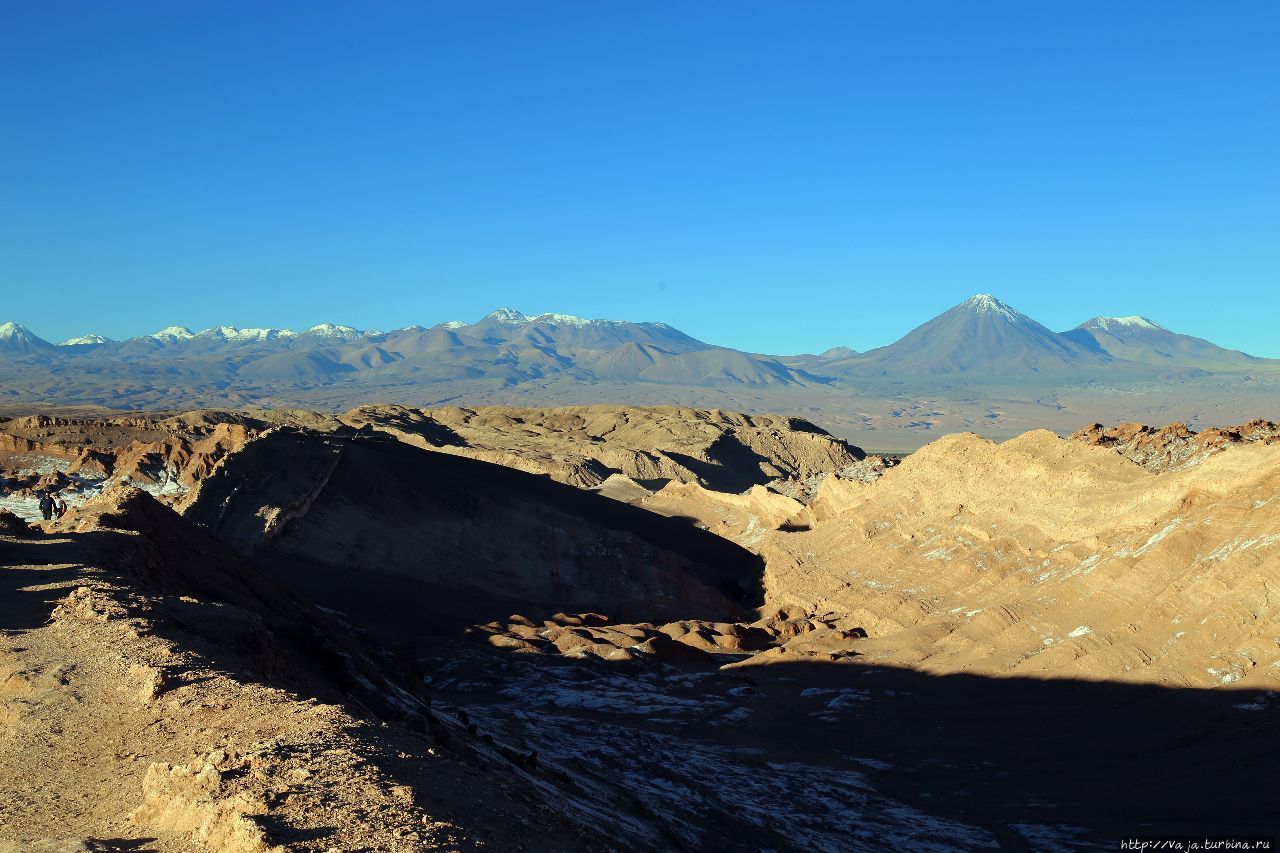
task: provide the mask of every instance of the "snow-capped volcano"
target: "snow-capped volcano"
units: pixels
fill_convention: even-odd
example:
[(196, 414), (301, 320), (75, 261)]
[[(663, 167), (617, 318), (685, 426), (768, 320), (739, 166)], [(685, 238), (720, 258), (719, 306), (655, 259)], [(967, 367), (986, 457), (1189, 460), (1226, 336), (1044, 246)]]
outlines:
[(989, 294), (977, 294), (914, 330), (895, 343), (866, 353), (854, 362), (877, 372), (916, 375), (961, 372), (981, 372), (1000, 374), (1024, 372), (1066, 372), (1083, 363), (1105, 364), (1109, 357), (1054, 332), (1018, 310)]
[(961, 309), (980, 315), (992, 315), (1016, 323), (1026, 322), (1035, 323), (1031, 318), (990, 294), (976, 294), (951, 310)]
[(11, 322), (6, 322), (0, 325), (0, 340), (9, 340), (36, 339), (36, 336), (28, 329), (22, 325)]
[(54, 349), (52, 344), (36, 335), (24, 326), (11, 322), (0, 324), (0, 350), (17, 353), (28, 353)]

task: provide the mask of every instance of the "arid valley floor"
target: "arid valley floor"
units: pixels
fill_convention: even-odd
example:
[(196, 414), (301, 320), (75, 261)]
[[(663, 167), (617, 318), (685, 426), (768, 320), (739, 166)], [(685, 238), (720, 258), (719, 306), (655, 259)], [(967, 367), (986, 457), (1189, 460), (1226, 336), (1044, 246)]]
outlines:
[[(1280, 427), (1261, 420), (1230, 429), (1087, 427), (1066, 439), (1039, 429), (997, 444), (972, 434), (946, 435), (902, 459), (871, 456), (801, 419), (674, 407), (442, 408), (364, 407), (336, 415), (291, 409), (96, 418), (26, 416), (0, 422), (0, 792), (0, 850), (615, 850), (1110, 849), (1125, 835), (1270, 834), (1280, 822), (1274, 779), (1280, 756)], [(36, 490), (59, 491), (71, 508), (61, 520), (41, 521)]]

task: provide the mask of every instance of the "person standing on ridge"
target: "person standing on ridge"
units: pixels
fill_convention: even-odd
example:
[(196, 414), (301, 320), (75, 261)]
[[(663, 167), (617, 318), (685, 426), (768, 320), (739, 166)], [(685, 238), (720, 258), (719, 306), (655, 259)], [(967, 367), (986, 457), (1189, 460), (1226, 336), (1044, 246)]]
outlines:
[(47, 491), (39, 491), (39, 506), (44, 520), (48, 521), (52, 519), (54, 508), (54, 501)]

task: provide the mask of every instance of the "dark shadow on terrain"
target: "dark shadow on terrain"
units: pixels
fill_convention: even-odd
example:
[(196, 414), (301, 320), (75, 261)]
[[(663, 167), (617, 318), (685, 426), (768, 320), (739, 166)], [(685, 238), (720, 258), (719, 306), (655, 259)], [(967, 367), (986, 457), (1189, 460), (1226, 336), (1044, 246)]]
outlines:
[(1107, 351), (1100, 344), (1086, 329), (1071, 329), (1067, 331), (1059, 333), (1062, 337), (1068, 338), (1079, 345), (1092, 352), (1103, 355), (1108, 355)]
[(689, 455), (666, 450), (668, 456), (698, 476), (709, 489), (723, 492), (740, 493), (755, 485), (763, 485), (771, 479), (760, 469), (760, 462), (769, 463), (769, 459), (757, 453), (741, 443), (732, 433), (723, 433), (707, 448), (706, 453), (713, 462), (705, 462)]
[(658, 492), (669, 483), (672, 482), (672, 478), (652, 478), (650, 479), (640, 479), (635, 481), (638, 485), (652, 492)]
[[(1043, 823), (1085, 825), (1110, 842), (1128, 833), (1272, 833), (1280, 824), (1280, 799), (1275, 798), (1271, 769), (1280, 766), (1280, 697), (1265, 692), (1181, 689), (1119, 683), (927, 674), (901, 669), (876, 671), (855, 665), (858, 674), (844, 678), (823, 666), (788, 665), (769, 677), (792, 677), (798, 684), (842, 686), (871, 691), (853, 713), (813, 727), (817, 742), (893, 765), (871, 773), (877, 789), (931, 812), (977, 823)], [(794, 718), (774, 716), (760, 727), (765, 739), (801, 750), (816, 739), (798, 737)], [(1241, 710), (1258, 702), (1268, 710)]]
[(806, 532), (812, 529), (810, 525), (802, 523), (784, 523), (776, 527), (777, 531), (786, 533), (797, 532)]
[[(1135, 835), (1273, 835), (1280, 826), (1280, 800), (1275, 795), (1275, 768), (1280, 765), (1280, 696), (1266, 691), (1183, 689), (1104, 682), (926, 674), (910, 670), (841, 663), (785, 663), (707, 673), (692, 689), (672, 675), (667, 696), (703, 701), (706, 711), (666, 713), (652, 695), (592, 708), (540, 700), (534, 684), (563, 684), (579, 692), (599, 683), (604, 695), (617, 696), (618, 679), (633, 679), (653, 666), (484, 652), (473, 657), (477, 664), (455, 675), (464, 685), (438, 698), (481, 715), (498, 743), (517, 734), (542, 755), (539, 773), (551, 781), (566, 767), (580, 789), (604, 789), (608, 778), (630, 778), (653, 812), (678, 814), (697, 825), (718, 827), (713, 850), (799, 849), (786, 828), (805, 800), (781, 793), (773, 804), (779, 819), (762, 828), (743, 818), (736, 774), (762, 780), (796, 765), (860, 775), (880, 798), (905, 804), (925, 815), (983, 828), (1006, 849), (1026, 849), (1038, 830), (1017, 831), (1013, 825), (1044, 826), (1055, 840), (1030, 849), (1117, 849), (1121, 839)], [(813, 793), (844, 811), (883, 818), (884, 802), (863, 802), (864, 788), (830, 785), (802, 766), (794, 783), (779, 781), (779, 789)], [(608, 749), (602, 730), (623, 726), (626, 750)], [(720, 756), (700, 778), (698, 756), (702, 748), (714, 748)], [(662, 806), (673, 777), (693, 792)], [(728, 725), (715, 721), (738, 708), (750, 713)], [(822, 808), (811, 816), (819, 824), (832, 816)], [(704, 813), (686, 811), (695, 800)]]
[(86, 847), (94, 853), (159, 853), (159, 849), (148, 846), (157, 840), (151, 837), (146, 838), (126, 839), (116, 838), (90, 839), (86, 840)]
[[(80, 550), (72, 543), (62, 544), (55, 542), (39, 545), (38, 534), (30, 538), (0, 542), (0, 628), (12, 631), (25, 631), (41, 626), (46, 622), (57, 601), (66, 596), (72, 589), (62, 587), (40, 590), (27, 590), (31, 587), (64, 582), (78, 578), (82, 571), (76, 564)], [(22, 565), (39, 566), (39, 570), (20, 570), (12, 567)]]
[[(475, 622), (524, 613), (570, 609), (602, 611), (615, 619), (633, 621), (682, 618), (735, 619), (763, 601), (763, 559), (681, 518), (670, 518), (535, 475), (459, 456), (426, 451), (391, 440), (356, 438), (333, 440), (311, 434), (283, 432), (258, 440), (233, 456), (205, 484), (187, 516), (320, 604), (352, 614), (365, 613), (402, 624), (417, 622), (421, 634), (448, 633)], [(278, 508), (282, 521), (266, 536), (261, 519), (264, 509)]]
[(319, 841), (333, 835), (337, 829), (333, 827), (321, 827), (301, 830), (293, 827), (278, 817), (267, 815), (259, 815), (254, 818), (255, 822), (265, 831), (275, 844), (295, 844), (300, 842)]
[[(104, 580), (152, 599), (130, 606), (130, 616), (145, 620), (147, 629), (209, 659), (212, 668), (322, 701), (352, 704), (364, 713), (399, 714), (388, 698), (388, 679), (404, 677), (411, 686), (418, 672), (411, 659), (398, 657), (393, 650), (370, 641), (361, 630), (310, 605), (302, 596), (252, 567), (225, 545), (143, 492), (135, 491), (116, 510), (103, 513), (98, 523), (117, 529), (77, 533), (59, 531), (18, 541), (0, 540), (5, 562), (0, 565), (0, 630), (24, 631), (47, 623), (56, 605), (78, 586)], [(74, 581), (60, 588), (30, 593), (18, 592), (21, 587), (57, 581)], [(198, 682), (188, 673), (167, 673), (168, 687)]]
[(147, 846), (155, 843), (155, 838), (90, 838), (83, 844), (94, 853), (160, 853), (160, 849)]
[(383, 428), (395, 429), (405, 433), (418, 436), (434, 447), (450, 446), (463, 447), (468, 446), (468, 442), (452, 428), (433, 419), (419, 420), (404, 416), (384, 413), (380, 415), (376, 427), (373, 423), (361, 425), (354, 433), (368, 437), (376, 434)]

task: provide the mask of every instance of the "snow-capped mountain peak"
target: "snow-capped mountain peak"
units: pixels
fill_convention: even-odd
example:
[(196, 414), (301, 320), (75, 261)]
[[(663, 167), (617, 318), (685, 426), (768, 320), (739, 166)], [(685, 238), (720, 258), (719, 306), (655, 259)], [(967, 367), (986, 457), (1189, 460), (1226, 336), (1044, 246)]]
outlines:
[[(580, 327), (616, 325), (624, 325), (626, 321), (584, 318), (574, 315), (551, 312), (546, 312), (534, 315), (528, 315), (510, 308), (501, 308), (483, 317), (479, 322), (505, 326), (517, 326), (536, 323), (552, 325)], [(458, 328), (468, 325), (457, 321), (441, 324), (441, 328)]]
[(526, 315), (514, 309), (503, 307), (494, 311), (482, 318), (480, 322), (490, 322), (499, 325), (522, 325), (529, 322), (530, 318)]
[(960, 307), (976, 313), (994, 315), (1012, 322), (1020, 322), (1030, 320), (1027, 316), (990, 294), (977, 294), (962, 303)]
[(23, 326), (12, 322), (6, 322), (0, 325), (0, 339), (9, 340), (9, 339), (20, 338), (35, 337), (30, 331)]
[(1167, 331), (1164, 327), (1142, 316), (1134, 315), (1122, 317), (1097, 317), (1090, 321), (1091, 324), (1106, 331), (1110, 331), (1113, 326), (1132, 329), (1139, 329)]
[(367, 333), (350, 326), (327, 323), (319, 323), (305, 330), (299, 336), (328, 339), (342, 341), (348, 341), (356, 339)]
[(444, 329), (451, 330), (467, 327), (470, 324), (457, 320), (451, 320), (440, 324), (440, 327)]
[(89, 334), (81, 336), (74, 337), (61, 342), (58, 346), (99, 345), (115, 342), (113, 340), (96, 334)]
[(13, 352), (27, 352), (52, 349), (53, 345), (36, 335), (24, 326), (11, 322), (0, 324), (0, 348)]
[(148, 337), (164, 341), (187, 340), (192, 338), (196, 335), (189, 329), (181, 326), (169, 326), (147, 336)]
[(280, 338), (286, 338), (296, 336), (293, 331), (286, 329), (260, 328), (248, 328), (242, 329), (232, 326), (219, 326), (201, 331), (196, 337), (216, 338), (228, 341), (262, 341)]
[(599, 319), (586, 319), (573, 315), (554, 313), (545, 313), (533, 317), (531, 321), (560, 325), (566, 325), (580, 327), (596, 325), (604, 325), (617, 324), (624, 321), (619, 321)]

